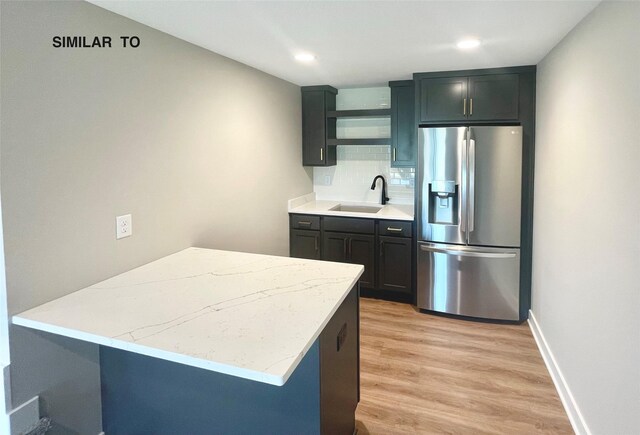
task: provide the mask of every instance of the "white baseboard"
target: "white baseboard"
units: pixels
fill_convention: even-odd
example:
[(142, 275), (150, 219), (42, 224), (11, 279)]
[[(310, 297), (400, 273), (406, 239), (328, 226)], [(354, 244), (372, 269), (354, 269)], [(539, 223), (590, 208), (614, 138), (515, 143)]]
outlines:
[(530, 309), (528, 323), (540, 352), (553, 381), (562, 403), (575, 433), (579, 435), (592, 435), (563, 375), (560, 369), (532, 311)]

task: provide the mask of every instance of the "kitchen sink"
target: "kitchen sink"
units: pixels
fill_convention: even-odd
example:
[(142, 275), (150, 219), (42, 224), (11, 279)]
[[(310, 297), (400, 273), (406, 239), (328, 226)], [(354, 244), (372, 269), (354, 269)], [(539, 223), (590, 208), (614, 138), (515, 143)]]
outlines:
[(349, 205), (348, 205), (339, 204), (329, 209), (331, 211), (354, 212), (363, 213), (376, 213), (382, 209), (382, 207), (374, 206)]

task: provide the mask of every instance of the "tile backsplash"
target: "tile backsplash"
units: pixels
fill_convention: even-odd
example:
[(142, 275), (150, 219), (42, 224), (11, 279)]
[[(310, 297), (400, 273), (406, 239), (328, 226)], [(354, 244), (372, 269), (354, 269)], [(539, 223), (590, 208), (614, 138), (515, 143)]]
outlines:
[(332, 167), (314, 167), (313, 172), (314, 191), (318, 200), (335, 200), (349, 202), (369, 202), (376, 203), (380, 201), (381, 187), (379, 181), (375, 191), (370, 189), (374, 177), (380, 174), (384, 176), (388, 184), (388, 195), (390, 203), (403, 204), (413, 204), (414, 198), (415, 168), (390, 168), (390, 146), (384, 145), (382, 146), (337, 146), (337, 165)]

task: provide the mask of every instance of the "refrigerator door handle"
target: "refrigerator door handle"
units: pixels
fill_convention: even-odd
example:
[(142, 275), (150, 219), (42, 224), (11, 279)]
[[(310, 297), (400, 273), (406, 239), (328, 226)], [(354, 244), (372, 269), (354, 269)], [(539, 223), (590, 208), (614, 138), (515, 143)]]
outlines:
[[(462, 142), (462, 150), (461, 173), (461, 187), (460, 185), (461, 192), (460, 205), (461, 203), (460, 218), (460, 231), (466, 234), (467, 228), (467, 195), (468, 197), (467, 188), (468, 170), (467, 166), (468, 156), (467, 138), (468, 130), (465, 134), (465, 138)], [(465, 235), (465, 240), (469, 239)]]
[(425, 245), (421, 245), (420, 248), (423, 251), (440, 253), (457, 256), (475, 257), (488, 258), (511, 258), (516, 257), (516, 253), (507, 251), (503, 252), (483, 252), (473, 251), (451, 248), (448, 249), (444, 248), (434, 247)]
[(468, 232), (474, 232), (475, 214), (475, 140), (470, 138), (469, 141), (468, 172), (469, 176), (468, 207)]

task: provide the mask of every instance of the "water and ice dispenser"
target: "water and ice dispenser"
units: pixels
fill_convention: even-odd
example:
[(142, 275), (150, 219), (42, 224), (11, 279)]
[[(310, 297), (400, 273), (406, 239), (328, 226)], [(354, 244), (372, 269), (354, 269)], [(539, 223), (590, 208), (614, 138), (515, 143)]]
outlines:
[(455, 181), (443, 180), (433, 180), (429, 185), (429, 223), (434, 224), (458, 225), (459, 190), (459, 186), (455, 184)]

